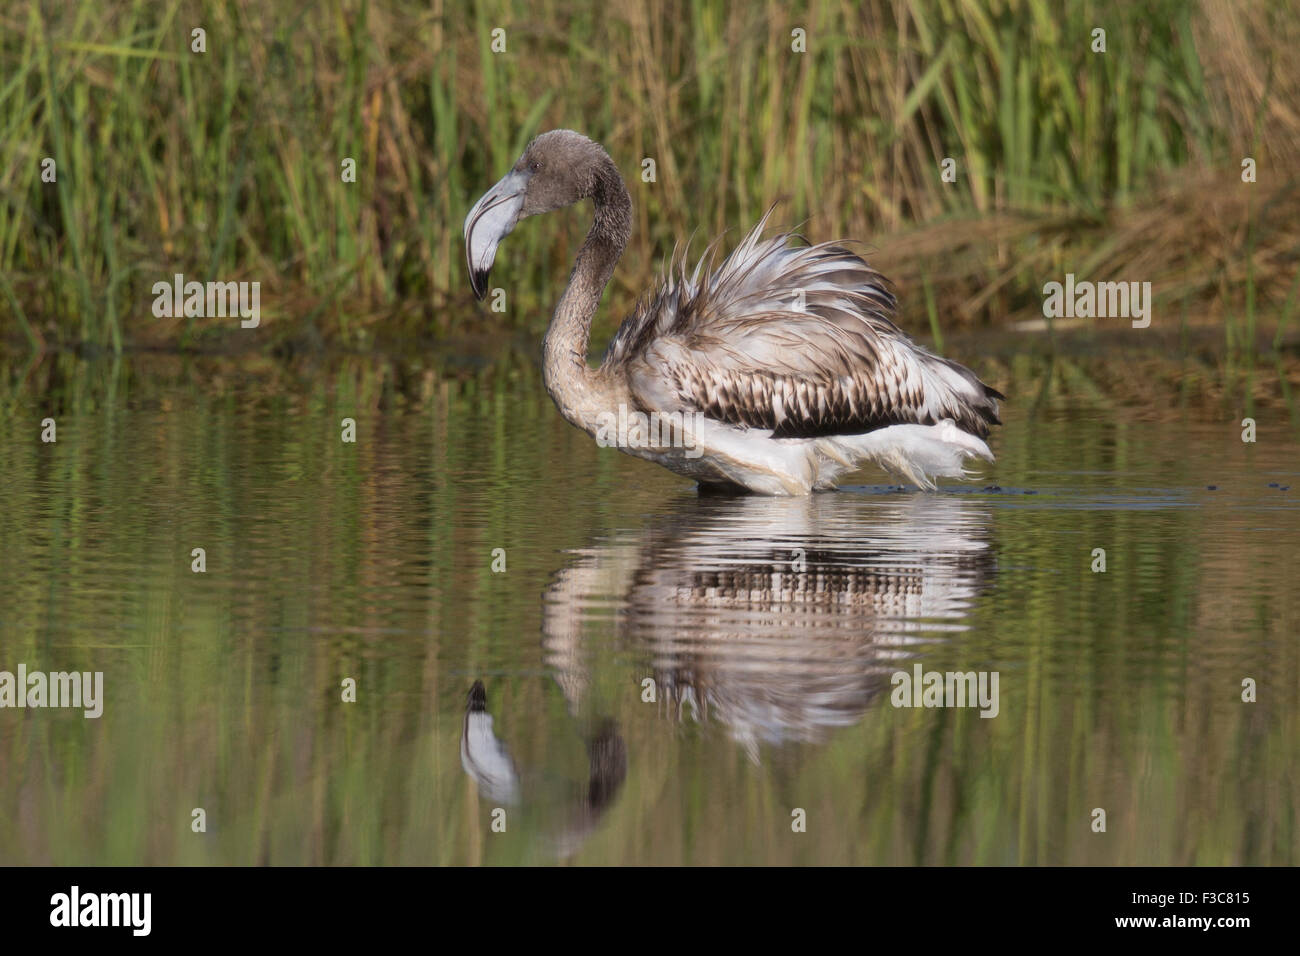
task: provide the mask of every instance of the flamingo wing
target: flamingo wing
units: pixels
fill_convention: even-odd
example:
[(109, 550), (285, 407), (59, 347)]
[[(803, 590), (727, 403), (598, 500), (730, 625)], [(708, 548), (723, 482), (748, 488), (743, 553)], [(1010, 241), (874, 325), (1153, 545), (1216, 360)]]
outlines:
[(736, 426), (769, 429), (777, 439), (860, 434), (896, 424), (932, 425), (950, 419), (963, 430), (982, 438), (999, 422), (997, 400), (1004, 396), (980, 381), (969, 369), (933, 354), (914, 343), (895, 323), (896, 302), (883, 277), (842, 244), (791, 245), (789, 233), (762, 239), (766, 215), (716, 271), (705, 273), (705, 255), (692, 273), (673, 274), (624, 321), (610, 346), (605, 365), (622, 367), (634, 395), (646, 410), (699, 412), (714, 420)]

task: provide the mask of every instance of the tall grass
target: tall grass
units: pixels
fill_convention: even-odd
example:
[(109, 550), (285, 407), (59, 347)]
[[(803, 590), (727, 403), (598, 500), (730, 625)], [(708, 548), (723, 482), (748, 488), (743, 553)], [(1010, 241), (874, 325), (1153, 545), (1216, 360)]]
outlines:
[[(611, 297), (630, 302), (678, 238), (749, 225), (774, 198), (785, 199), (780, 217), (816, 237), (868, 237), (917, 308), (948, 321), (997, 318), (1034, 304), (1044, 279), (1086, 265), (1103, 279), (1137, 260), (1163, 294), (1218, 301), (1245, 277), (1239, 161), (1249, 148), (1260, 162), (1252, 309), (1280, 307), (1295, 271), (1297, 202), (1287, 160), (1300, 145), (1300, 119), (1292, 111), (1300, 70), (1287, 55), (1300, 33), (1281, 2), (1238, 8), (1221, 0), (1051, 4), (1037, 0), (881, 0), (752, 5), (670, 0), (652, 10), (634, 0), (375, 4), (360, 0), (288, 8), (245, 2), (109, 0), (92, 8), (31, 2), (0, 11), (0, 309), (13, 343), (70, 342), (119, 350), (125, 343), (202, 344), (231, 330), (221, 319), (155, 319), (150, 286), (171, 276), (262, 282), (264, 323), (280, 332), (365, 341), (378, 330), (461, 332), (465, 292), (460, 231), (467, 205), (505, 170), (530, 136), (552, 126), (576, 127), (607, 144), (630, 182), (638, 223)], [(502, 253), (497, 278), (509, 294), (507, 323), (531, 331), (540, 327), (584, 223), (576, 213), (555, 224), (521, 227)], [(41, 160), (56, 160), (58, 183), (41, 182)], [(193, 28), (206, 30), (207, 52), (191, 52)], [(1092, 29), (1106, 29), (1106, 53), (1092, 52)], [(939, 164), (956, 159), (957, 181), (942, 182)], [(642, 159), (655, 159), (656, 182), (641, 182)], [(343, 159), (356, 160), (357, 182), (342, 182)], [(806, 30), (807, 53), (792, 52), (794, 29)], [(493, 30), (505, 29), (506, 52), (493, 52)]]

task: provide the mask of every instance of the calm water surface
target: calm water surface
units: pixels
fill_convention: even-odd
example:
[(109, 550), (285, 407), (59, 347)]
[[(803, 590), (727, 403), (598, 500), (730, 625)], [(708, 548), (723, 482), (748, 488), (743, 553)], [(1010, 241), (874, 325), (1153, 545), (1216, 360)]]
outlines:
[[(844, 491), (803, 500), (697, 498), (690, 483), (595, 444), (560, 420), (531, 374), (451, 381), (428, 372), (398, 376), (361, 365), (290, 380), (243, 371), (167, 379), (146, 368), (117, 369), (97, 384), (12, 385), (1, 407), (4, 491), (0, 505), (0, 670), (103, 671), (106, 703), (97, 721), (70, 710), (0, 709), (0, 863), (851, 863), (1294, 864), (1300, 861), (1300, 450), (1288, 423), (1261, 414), (1257, 444), (1242, 444), (1236, 420), (1149, 422), (1108, 409), (1010, 405), (992, 445), (1000, 460), (980, 481), (930, 494), (896, 490), (870, 471)], [(923, 670), (997, 672), (998, 714), (981, 719), (978, 709), (894, 707), (891, 674)], [(56, 418), (57, 443), (39, 441), (44, 417)], [(341, 442), (341, 419), (356, 419), (356, 444)], [(1256, 703), (1241, 702), (1245, 678), (1256, 682)], [(1106, 810), (1106, 832), (1092, 832), (1095, 807)], [(206, 572), (193, 572), (193, 548), (205, 549)], [(205, 811), (206, 832), (192, 832), (194, 809)]]

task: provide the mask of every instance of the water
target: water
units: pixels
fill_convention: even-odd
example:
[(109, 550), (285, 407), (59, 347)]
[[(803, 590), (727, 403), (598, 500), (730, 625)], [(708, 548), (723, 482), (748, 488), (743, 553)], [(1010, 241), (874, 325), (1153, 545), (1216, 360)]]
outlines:
[[(1238, 417), (1147, 416), (1094, 408), (1009, 406), (993, 446), (1000, 459), (984, 480), (929, 495), (895, 490), (872, 472), (844, 491), (803, 500), (697, 498), (688, 482), (595, 444), (559, 420), (527, 364), (514, 372), (441, 374), (358, 358), (321, 370), (141, 359), (116, 368), (68, 360), (31, 374), (10, 373), (0, 410), (5, 442), (0, 529), (0, 671), (102, 671), (105, 701), (98, 720), (72, 710), (0, 709), (0, 863), (775, 863), (1297, 864), (1300, 791), (1300, 455), (1286, 420), (1261, 414), (1258, 443), (1242, 444)], [(923, 671), (997, 673), (997, 709), (894, 707), (893, 674)], [(480, 681), (487, 713), (466, 716), (467, 694)], [(44, 417), (56, 419), (57, 443), (39, 442)], [(356, 444), (341, 442), (342, 418), (356, 419)], [(1244, 679), (1255, 681), (1256, 702), (1242, 702)]]

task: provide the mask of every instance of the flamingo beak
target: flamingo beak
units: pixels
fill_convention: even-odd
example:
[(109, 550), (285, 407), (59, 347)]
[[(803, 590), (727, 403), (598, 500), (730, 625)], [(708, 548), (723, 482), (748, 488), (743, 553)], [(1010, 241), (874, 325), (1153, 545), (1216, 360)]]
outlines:
[(464, 227), (467, 260), (473, 292), (480, 301), (487, 295), (487, 282), (498, 245), (513, 229), (520, 218), (528, 178), (521, 172), (511, 172), (493, 187), (476, 203), (467, 216)]

